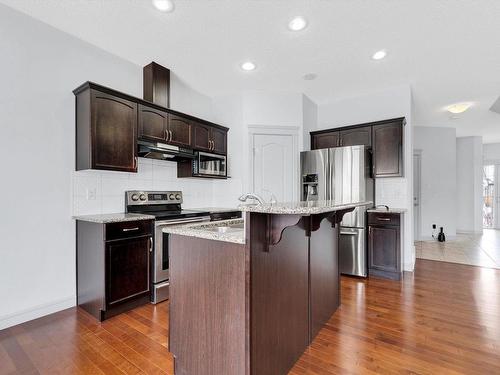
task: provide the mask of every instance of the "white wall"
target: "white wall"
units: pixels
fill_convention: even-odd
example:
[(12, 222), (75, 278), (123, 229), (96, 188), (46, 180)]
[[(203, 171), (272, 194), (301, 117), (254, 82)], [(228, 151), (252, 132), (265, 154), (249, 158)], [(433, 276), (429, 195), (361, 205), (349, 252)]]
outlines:
[(500, 143), (494, 143), (492, 144), (483, 144), (483, 163), (484, 165), (491, 164), (500, 164)]
[[(231, 127), (230, 135), (228, 139), (228, 151), (231, 156), (229, 163), (229, 171), (231, 178), (227, 180), (214, 181), (214, 205), (221, 206), (235, 205), (236, 199), (242, 193), (252, 191), (251, 176), (251, 155), (249, 133), (249, 127), (276, 127), (298, 132), (298, 144), (302, 146), (302, 130), (304, 119), (303, 94), (299, 93), (277, 92), (268, 92), (254, 90), (245, 92), (213, 98), (214, 118), (220, 124)], [(314, 102), (308, 103), (308, 113), (307, 118), (311, 118), (314, 105)]]
[(310, 150), (310, 132), (318, 128), (318, 108), (317, 104), (313, 102), (310, 98), (303, 94), (303, 130), (302, 134), (303, 140), (302, 150)]
[[(155, 186), (165, 188), (180, 187), (172, 177), (174, 171), (168, 166), (157, 166), (151, 161), (141, 161), (139, 174), (104, 172), (74, 173), (74, 96), (71, 91), (85, 81), (91, 80), (137, 96), (142, 96), (142, 68), (132, 64), (4, 6), (0, 5), (0, 46), (3, 53), (0, 62), (1, 85), (0, 98), (0, 114), (3, 138), (0, 157), (4, 162), (0, 194), (4, 198), (0, 231), (0, 329), (71, 306), (75, 305), (75, 225), (71, 217), (74, 205), (77, 212), (123, 211), (123, 192), (126, 188)], [(172, 107), (211, 118), (211, 100), (189, 89), (174, 76), (172, 86)], [(196, 181), (181, 187), (187, 192), (187, 201), (197, 204), (204, 199), (194, 195), (207, 189), (211, 195), (213, 185), (209, 182), (200, 189), (194, 188), (202, 182)], [(81, 202), (86, 183), (101, 190), (96, 200)], [(74, 202), (72, 181), (75, 181), (76, 198)]]
[(476, 136), (471, 137), (461, 137), (457, 138), (457, 147), (456, 145), (457, 159), (457, 232), (468, 233), (482, 233), (482, 184), (483, 162), (483, 152), (482, 137)]
[(404, 269), (411, 272), (414, 268), (415, 256), (413, 241), (413, 158), (412, 105), (411, 90), (409, 86), (404, 85), (355, 97), (351, 97), (325, 102), (318, 105), (318, 130), (344, 126), (399, 117), (405, 117), (407, 121), (404, 132), (404, 158), (405, 178), (381, 178), (376, 180), (376, 204), (384, 204), (394, 207), (407, 209), (404, 220), (405, 222), (403, 231)]
[(456, 236), (457, 214), (456, 176), (457, 170), (456, 159), (457, 155), (456, 148), (456, 130), (452, 128), (432, 127), (420, 127), (414, 127), (414, 150), (421, 150), (421, 198), (420, 202), (421, 214), (421, 239), (427, 240), (432, 238), (432, 225), (436, 224), (438, 229), (442, 226), (448, 238), (452, 238)]

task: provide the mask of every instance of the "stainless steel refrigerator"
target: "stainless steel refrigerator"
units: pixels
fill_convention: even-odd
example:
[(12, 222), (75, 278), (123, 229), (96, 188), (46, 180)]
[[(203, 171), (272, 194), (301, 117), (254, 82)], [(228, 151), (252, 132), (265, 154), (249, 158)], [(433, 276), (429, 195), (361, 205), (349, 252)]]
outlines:
[[(337, 204), (367, 201), (374, 201), (374, 181), (370, 174), (371, 168), (371, 152), (364, 146), (349, 146), (301, 152), (300, 158), (301, 178), (301, 200), (305, 201), (324, 200), (331, 200)], [(366, 277), (368, 273), (366, 206), (358, 207), (352, 212), (345, 215), (340, 225), (339, 259), (341, 273), (356, 276)]]

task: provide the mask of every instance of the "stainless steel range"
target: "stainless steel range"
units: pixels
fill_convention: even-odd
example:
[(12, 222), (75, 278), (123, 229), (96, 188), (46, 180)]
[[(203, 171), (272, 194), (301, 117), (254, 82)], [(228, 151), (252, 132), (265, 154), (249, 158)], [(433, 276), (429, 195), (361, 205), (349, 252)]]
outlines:
[(169, 235), (162, 231), (165, 226), (178, 224), (195, 222), (210, 221), (210, 216), (209, 212), (189, 210), (183, 210), (181, 206), (183, 201), (182, 191), (127, 191), (125, 196), (126, 208), (126, 212), (133, 213), (149, 214), (155, 216), (155, 230), (153, 256), (151, 274), (152, 292), (151, 303), (157, 303), (163, 301), (169, 298)]

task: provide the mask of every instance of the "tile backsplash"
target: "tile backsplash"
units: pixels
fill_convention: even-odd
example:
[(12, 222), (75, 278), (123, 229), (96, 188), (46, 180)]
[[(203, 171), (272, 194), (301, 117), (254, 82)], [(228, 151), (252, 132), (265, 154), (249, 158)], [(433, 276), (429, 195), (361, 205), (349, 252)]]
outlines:
[(215, 181), (198, 179), (177, 179), (177, 164), (173, 162), (163, 161), (143, 158), (139, 158), (138, 173), (133, 173), (91, 170), (73, 172), (73, 215), (77, 215), (124, 212), (124, 204), (125, 191), (130, 190), (182, 190), (184, 199), (183, 207), (188, 208), (204, 207), (218, 205), (233, 207), (237, 206), (237, 198), (241, 191), (241, 184), (237, 181), (226, 180), (217, 182), (218, 188), (222, 183), (224, 186), (225, 198), (213, 193)]

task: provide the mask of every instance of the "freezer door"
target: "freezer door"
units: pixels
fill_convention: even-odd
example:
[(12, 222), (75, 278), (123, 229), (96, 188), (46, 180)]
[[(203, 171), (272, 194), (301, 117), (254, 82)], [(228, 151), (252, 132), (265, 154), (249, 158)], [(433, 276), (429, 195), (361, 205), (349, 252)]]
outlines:
[(368, 273), (368, 259), (366, 243), (366, 229), (348, 228), (340, 227), (339, 254), (340, 272), (343, 274), (363, 277), (367, 277)]
[(330, 149), (319, 149), (321, 150), (305, 151), (300, 153), (300, 159), (301, 177), (300, 184), (301, 200), (305, 201), (328, 200), (329, 199), (329, 188), (328, 151)]

